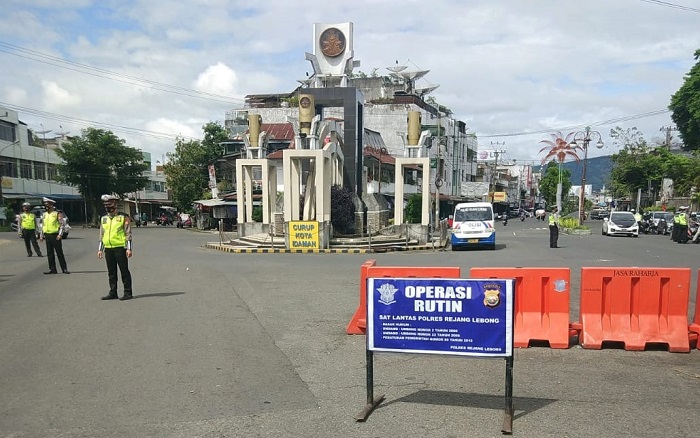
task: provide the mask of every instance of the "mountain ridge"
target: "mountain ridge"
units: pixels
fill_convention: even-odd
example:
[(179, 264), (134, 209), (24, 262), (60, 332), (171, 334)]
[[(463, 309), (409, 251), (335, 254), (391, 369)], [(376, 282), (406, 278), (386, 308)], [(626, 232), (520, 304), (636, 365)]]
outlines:
[[(610, 187), (610, 176), (613, 165), (611, 156), (599, 156), (601, 157), (588, 158), (586, 168), (586, 185), (592, 185), (593, 192), (601, 191), (603, 186)], [(571, 172), (571, 182), (573, 186), (581, 186), (581, 181), (584, 163), (583, 158), (579, 162), (573, 161), (564, 162), (561, 166)], [(533, 171), (537, 173), (542, 166), (533, 166)]]

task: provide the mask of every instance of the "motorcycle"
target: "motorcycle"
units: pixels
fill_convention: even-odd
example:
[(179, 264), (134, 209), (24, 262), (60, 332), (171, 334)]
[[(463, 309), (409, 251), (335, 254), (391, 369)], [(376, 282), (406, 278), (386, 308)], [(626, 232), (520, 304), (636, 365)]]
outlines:
[(658, 234), (664, 235), (668, 235), (670, 232), (668, 225), (665, 219), (661, 218), (662, 219), (659, 219), (657, 224), (655, 228), (655, 233)]
[(653, 224), (648, 220), (643, 220), (638, 222), (639, 226), (639, 230), (644, 234), (650, 234)]
[(688, 226), (688, 241), (692, 242), (693, 243), (700, 243), (700, 234), (699, 236), (698, 229), (700, 228), (700, 224), (697, 222), (691, 222)]
[(161, 215), (157, 220), (157, 224), (163, 226), (172, 225), (173, 223), (172, 219), (166, 215)]

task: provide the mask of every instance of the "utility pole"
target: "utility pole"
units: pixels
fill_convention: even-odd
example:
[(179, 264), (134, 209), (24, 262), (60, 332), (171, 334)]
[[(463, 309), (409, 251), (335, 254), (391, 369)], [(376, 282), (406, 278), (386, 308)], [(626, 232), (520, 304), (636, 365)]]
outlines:
[(670, 151), (671, 147), (671, 138), (672, 140), (671, 132), (676, 131), (677, 131), (677, 129), (674, 125), (670, 125), (670, 126), (663, 127), (663, 125), (660, 129), (660, 132), (665, 132), (665, 146), (668, 151)]
[(440, 188), (443, 182), (440, 173), (441, 145), (441, 114), (438, 106), (437, 123), (437, 146), (436, 155), (435, 178), (435, 216), (433, 229), (437, 230), (440, 221), (439, 214), (440, 207), (439, 200), (439, 196)]
[[(490, 182), (489, 187), (490, 197), (491, 199), (490, 201), (493, 205), (495, 194), (495, 177), (497, 170), (498, 160), (500, 155), (505, 154), (506, 151), (502, 149), (503, 150), (494, 150), (493, 153), (495, 158), (493, 170), (491, 174)], [(504, 146), (506, 142), (491, 142), (491, 145)]]

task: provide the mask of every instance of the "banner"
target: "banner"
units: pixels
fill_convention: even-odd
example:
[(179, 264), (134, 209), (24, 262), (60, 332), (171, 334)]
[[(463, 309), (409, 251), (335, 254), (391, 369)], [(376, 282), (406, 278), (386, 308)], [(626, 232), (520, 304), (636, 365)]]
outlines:
[(213, 164), (208, 165), (209, 181), (209, 188), (212, 189), (216, 188), (217, 186), (215, 170), (215, 168)]
[(380, 351), (502, 357), (512, 356), (513, 334), (513, 299), (514, 281), (497, 279), (481, 280), (459, 279), (427, 279), (369, 278), (367, 288), (367, 342), (369, 350)]
[(480, 162), (492, 161), (496, 161), (497, 157), (501, 154), (501, 151), (498, 151), (490, 149), (481, 149), (477, 151), (477, 161)]

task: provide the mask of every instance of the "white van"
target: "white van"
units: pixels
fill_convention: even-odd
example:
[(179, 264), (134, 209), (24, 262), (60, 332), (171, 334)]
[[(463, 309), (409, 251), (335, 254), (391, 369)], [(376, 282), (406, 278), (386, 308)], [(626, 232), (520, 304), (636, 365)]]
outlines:
[(468, 247), (486, 247), (495, 250), (496, 238), (495, 222), (492, 204), (487, 202), (474, 202), (472, 203), (461, 203), (456, 205), (454, 212), (451, 241), (452, 250)]

